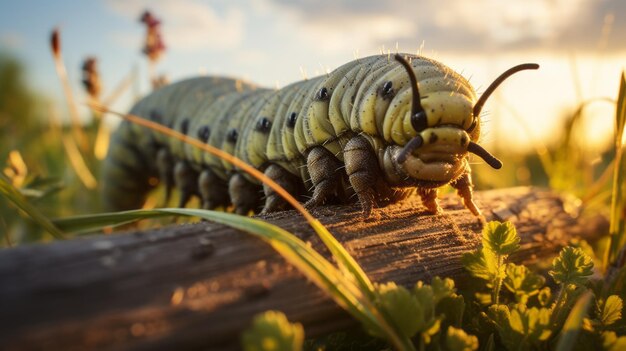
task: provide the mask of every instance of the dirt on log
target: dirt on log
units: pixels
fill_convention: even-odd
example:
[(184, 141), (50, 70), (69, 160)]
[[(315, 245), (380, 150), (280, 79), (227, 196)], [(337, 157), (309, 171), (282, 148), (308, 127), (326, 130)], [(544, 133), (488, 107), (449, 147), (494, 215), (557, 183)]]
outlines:
[[(250, 324), (253, 315), (272, 308), (285, 312), (291, 321), (303, 322), (307, 336), (314, 336), (355, 325), (354, 320), (261, 240), (221, 225), (201, 223), (186, 225), (176, 225), (154, 230), (88, 237), (42, 245), (28, 245), (0, 251), (0, 350), (187, 350), (238, 349), (240, 332)], [(409, 287), (419, 280), (429, 281), (434, 276), (459, 277), (465, 274), (459, 259), (463, 253), (476, 249), (480, 244), (481, 223), (464, 208), (457, 196), (449, 195), (441, 199), (445, 212), (440, 215), (427, 215), (416, 197), (374, 212), (373, 219), (363, 221), (357, 206), (327, 206), (313, 212), (345, 246), (375, 282), (393, 281)], [(580, 218), (578, 204), (549, 191), (535, 188), (511, 188), (476, 193), (476, 200), (488, 220), (508, 220), (514, 223), (522, 239), (521, 249), (510, 258), (513, 262), (526, 263), (552, 256), (574, 236), (592, 239), (606, 230), (607, 222), (599, 218)], [(261, 217), (298, 235), (327, 257), (327, 252), (302, 217), (292, 211)]]

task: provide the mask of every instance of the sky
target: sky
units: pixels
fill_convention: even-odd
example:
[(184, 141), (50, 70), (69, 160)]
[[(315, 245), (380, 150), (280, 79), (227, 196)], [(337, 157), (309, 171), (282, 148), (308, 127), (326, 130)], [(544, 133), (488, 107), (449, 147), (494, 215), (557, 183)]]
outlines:
[[(8, 52), (23, 61), (28, 74), (28, 83), (34, 90), (50, 99), (64, 115), (65, 105), (50, 53), (48, 41), (51, 30), (57, 26), (61, 31), (63, 56), (79, 101), (86, 100), (80, 85), (80, 65), (87, 56), (97, 57), (106, 95), (134, 69), (139, 70), (138, 90), (142, 95), (149, 91), (146, 59), (140, 54), (145, 28), (137, 21), (144, 10), (149, 9), (160, 19), (167, 51), (157, 66), (157, 71), (173, 81), (202, 74), (240, 77), (269, 87), (284, 86), (295, 81), (327, 72), (355, 58), (383, 52), (417, 52), (440, 61), (466, 76), (480, 93), (503, 71), (514, 65), (525, 62), (538, 62), (541, 70), (520, 73), (503, 84), (484, 109), (484, 142), (506, 147), (527, 147), (538, 139), (549, 143), (559, 131), (562, 116), (576, 108), (581, 102), (603, 97), (616, 98), (620, 74), (626, 65), (626, 0), (420, 0), (412, 1), (390, 0), (249, 0), (151, 0), (22, 0), (0, 2), (0, 52)], [(584, 122), (587, 142), (593, 147), (606, 146), (613, 126), (614, 105), (597, 100), (587, 106)], [(121, 112), (129, 109), (133, 96), (129, 93), (112, 106)]]

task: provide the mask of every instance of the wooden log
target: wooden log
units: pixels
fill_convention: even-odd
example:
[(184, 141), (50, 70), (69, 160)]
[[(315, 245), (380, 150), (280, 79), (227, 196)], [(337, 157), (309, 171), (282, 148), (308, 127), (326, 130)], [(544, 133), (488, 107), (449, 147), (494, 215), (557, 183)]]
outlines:
[[(155, 230), (89, 237), (40, 245), (28, 245), (0, 251), (0, 350), (84, 350), (103, 349), (130, 350), (237, 349), (240, 331), (247, 327), (255, 314), (270, 309), (283, 310), (292, 321), (302, 321), (307, 336), (313, 336), (355, 325), (353, 319), (262, 241), (224, 226), (206, 223), (177, 225)], [(460, 277), (465, 274), (460, 262), (461, 255), (480, 246), (481, 223), (461, 205), (457, 196), (449, 195), (441, 199), (445, 212), (435, 216), (426, 214), (416, 198), (375, 211), (373, 219), (363, 221), (357, 206), (328, 206), (313, 212), (345, 246), (375, 282), (393, 281), (409, 287), (419, 280), (429, 281), (433, 276)], [(577, 204), (549, 191), (535, 188), (513, 188), (476, 193), (476, 201), (489, 220), (511, 220), (522, 238), (521, 249), (511, 257), (511, 261), (525, 263), (554, 256), (574, 235), (590, 239), (606, 231), (607, 222), (600, 218), (580, 219)], [(328, 257), (327, 251), (301, 217), (292, 211), (275, 214), (264, 218), (310, 242), (313, 247)]]

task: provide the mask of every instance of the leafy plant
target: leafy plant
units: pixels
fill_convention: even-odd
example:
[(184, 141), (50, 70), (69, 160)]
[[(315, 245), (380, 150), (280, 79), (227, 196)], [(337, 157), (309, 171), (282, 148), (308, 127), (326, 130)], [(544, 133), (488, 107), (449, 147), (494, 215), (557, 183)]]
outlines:
[(545, 278), (542, 276), (534, 273), (525, 266), (512, 263), (507, 263), (505, 271), (506, 276), (504, 280), (504, 285), (509, 291), (515, 295), (516, 303), (527, 304), (530, 297), (538, 295), (540, 293), (540, 289), (545, 285)]
[(479, 345), (478, 342), (478, 338), (475, 336), (467, 334), (464, 330), (460, 329), (450, 326), (446, 333), (446, 338), (445, 345), (448, 350), (453, 351), (470, 351), (477, 350)]
[(615, 332), (606, 332), (602, 334), (602, 345), (605, 350), (610, 351), (620, 351), (626, 349), (626, 336), (622, 336), (618, 337)]
[[(391, 282), (386, 284), (377, 285), (376, 290), (377, 296), (376, 303), (384, 311), (388, 313), (393, 324), (400, 332), (403, 337), (410, 338), (419, 333), (421, 342), (427, 344), (431, 342), (431, 337), (439, 331), (440, 319), (435, 317), (434, 312), (432, 290), (423, 286), (416, 286), (412, 292), (401, 286), (397, 286), (395, 283)], [(372, 331), (372, 335), (377, 335), (376, 331)]]
[(581, 249), (568, 246), (561, 250), (559, 256), (554, 259), (552, 263), (552, 269), (549, 273), (557, 284), (560, 284), (560, 289), (552, 308), (552, 323), (554, 329), (559, 329), (563, 327), (569, 311), (578, 297), (585, 290), (584, 285), (588, 282), (589, 278), (593, 273), (593, 260)]
[(564, 285), (572, 284), (579, 286), (585, 284), (593, 273), (594, 264), (591, 258), (581, 249), (568, 246), (561, 251), (558, 257), (554, 259), (552, 264), (553, 268), (549, 273), (555, 281), (556, 283)]
[(462, 259), (466, 268), (472, 276), (486, 281), (486, 287), (492, 291), (490, 295), (478, 293), (479, 300), (484, 304), (499, 303), (500, 292), (503, 281), (506, 276), (505, 265), (505, 261), (509, 254), (518, 249), (520, 239), (513, 225), (509, 222), (502, 223), (498, 222), (490, 222), (485, 225), (482, 234), (482, 249), (469, 253), (464, 254)]
[(304, 339), (304, 331), (302, 325), (298, 323), (290, 323), (282, 312), (274, 311), (267, 311), (254, 317), (252, 326), (242, 334), (242, 343), (244, 351), (298, 351), (302, 350)]
[(487, 315), (492, 322), (499, 335), (502, 342), (507, 349), (512, 350), (529, 350), (537, 347), (549, 338), (552, 333), (550, 329), (550, 310), (546, 308), (528, 308), (522, 304), (517, 304), (510, 308), (506, 305), (492, 305), (488, 308)]
[[(569, 350), (576, 349), (580, 345), (592, 345), (602, 342), (609, 349), (624, 342), (615, 335), (608, 332), (616, 329), (621, 321), (622, 299), (614, 294), (604, 299), (597, 296), (595, 290), (589, 288), (594, 271), (594, 264), (591, 256), (580, 247), (565, 246), (553, 260), (549, 274), (558, 286), (558, 294), (554, 296), (544, 277), (525, 266), (505, 262), (506, 258), (519, 247), (519, 239), (513, 225), (492, 222), (485, 226), (483, 233), (483, 247), (464, 256), (463, 261), (466, 269), (480, 283), (474, 296), (478, 306), (482, 306), (477, 312), (480, 316), (477, 327), (483, 337), (482, 341), (487, 349), (529, 350), (542, 349)], [(499, 280), (511, 295), (503, 294), (499, 296), (496, 288)], [(596, 298), (596, 308), (589, 312), (589, 305)], [(497, 337), (493, 337), (488, 330), (493, 330)], [(490, 294), (481, 293), (485, 290), (491, 290)]]
[(623, 301), (619, 296), (615, 295), (611, 295), (605, 300), (599, 300), (597, 306), (596, 305), (598, 318), (595, 324), (600, 326), (604, 328), (608, 328), (612, 325), (618, 321), (622, 319)]

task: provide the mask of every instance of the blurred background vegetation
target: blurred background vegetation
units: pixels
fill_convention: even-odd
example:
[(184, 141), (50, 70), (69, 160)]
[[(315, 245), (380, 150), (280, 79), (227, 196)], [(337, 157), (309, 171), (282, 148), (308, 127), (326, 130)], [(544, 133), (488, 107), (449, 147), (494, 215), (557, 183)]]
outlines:
[[(97, 191), (95, 187), (88, 188), (79, 178), (76, 171), (72, 166), (63, 143), (63, 138), (68, 136), (70, 127), (60, 122), (58, 107), (30, 88), (26, 82), (26, 72), (18, 60), (7, 52), (2, 52), (0, 56), (0, 127), (2, 138), (0, 138), (0, 158), (2, 162), (2, 177), (17, 188), (45, 214), (51, 217), (67, 216), (82, 213), (91, 213), (100, 211)], [(9, 245), (40, 240), (46, 240), (51, 237), (44, 234), (39, 227), (23, 217), (23, 214), (4, 198), (0, 196), (0, 230), (3, 234), (3, 245)], [(98, 171), (99, 162), (91, 151), (83, 154), (86, 165), (95, 175)], [(94, 140), (97, 127), (94, 118), (93, 121), (82, 126), (89, 140)]]

